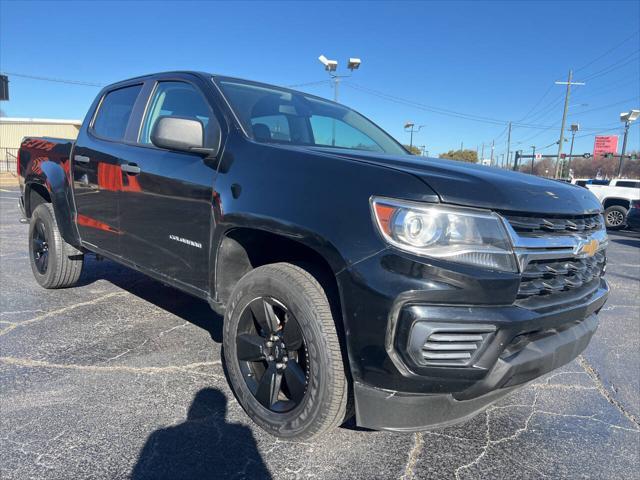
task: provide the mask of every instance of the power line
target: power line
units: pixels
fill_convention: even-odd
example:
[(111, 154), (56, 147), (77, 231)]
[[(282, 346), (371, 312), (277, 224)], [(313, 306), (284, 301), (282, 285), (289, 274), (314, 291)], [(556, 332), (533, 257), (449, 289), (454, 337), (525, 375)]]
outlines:
[(632, 62), (639, 60), (631, 57), (637, 56), (640, 51), (640, 49), (635, 51), (631, 54), (598, 71), (588, 76), (584, 79), (585, 81), (594, 79), (605, 75), (621, 68)]
[(3, 74), (15, 77), (25, 78), (29, 79), (61, 83), (76, 85), (88, 86), (95, 87), (103, 87), (104, 85), (102, 84), (90, 82), (75, 80), (64, 79), (48, 77), (17, 73), (9, 72), (3, 72)]
[(581, 115), (582, 114), (591, 112), (604, 109), (618, 105), (637, 100), (637, 97), (631, 97), (631, 98), (623, 100), (613, 103), (599, 107), (593, 108), (586, 110), (578, 111), (570, 113), (569, 116)]
[(327, 84), (331, 83), (331, 79), (323, 79), (325, 80), (321, 80), (312, 82), (302, 83), (298, 84), (286, 85), (286, 88), (296, 88), (309, 86), (313, 86), (323, 84)]
[(521, 122), (527, 118), (540, 104), (552, 90), (554, 85), (552, 84), (551, 84), (542, 96), (534, 105), (523, 117), (518, 120), (517, 121), (517, 122)]
[(456, 117), (479, 122), (500, 125), (506, 125), (508, 122), (504, 120), (472, 114), (464, 113), (432, 106), (409, 100), (382, 92), (350, 82), (342, 82), (351, 88), (397, 103), (410, 106), (434, 113)]
[(607, 55), (618, 48), (623, 45), (631, 39), (636, 37), (640, 31), (640, 30), (636, 30), (633, 34), (626, 38), (616, 45), (597, 57), (583, 65), (575, 70), (576, 73), (586, 68)]
[(638, 79), (624, 79), (620, 82), (616, 82), (608, 84), (603, 90), (603, 88), (597, 89), (593, 91), (589, 91), (589, 96), (584, 97), (580, 94), (583, 92), (576, 92), (574, 96), (580, 96), (581, 101), (600, 96), (606, 93), (617, 91), (622, 87), (629, 85), (638, 83)]

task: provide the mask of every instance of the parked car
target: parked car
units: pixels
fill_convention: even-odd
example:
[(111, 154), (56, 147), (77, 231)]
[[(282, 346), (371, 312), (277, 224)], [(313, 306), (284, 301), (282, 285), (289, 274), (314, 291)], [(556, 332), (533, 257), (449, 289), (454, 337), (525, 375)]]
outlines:
[(613, 179), (609, 181), (593, 181), (586, 184), (586, 188), (593, 192), (603, 205), (604, 210), (604, 216), (607, 228), (612, 229), (619, 229), (625, 226), (627, 218), (627, 214), (631, 206), (631, 202), (635, 200), (640, 200), (640, 180), (634, 179)]
[(586, 189), (587, 185), (589, 185), (593, 184), (594, 185), (608, 185), (610, 181), (605, 179), (583, 179), (573, 178), (575, 179), (571, 179), (570, 183), (580, 186), (585, 187)]
[(27, 137), (19, 150), (20, 204), (29, 223), (29, 256), (34, 277), (45, 289), (71, 287), (79, 280), (85, 254), (99, 254), (205, 300), (224, 317), (224, 358), (230, 383), (239, 403), (256, 423), (277, 437), (304, 440), (332, 430), (354, 414), (358, 426), (410, 432), (464, 421), (522, 385), (574, 359), (587, 346), (598, 325), (597, 314), (609, 296), (604, 274), (608, 241), (599, 201), (589, 190), (528, 175), (452, 161), (413, 156), (370, 120), (345, 106), (293, 90), (240, 79), (195, 72), (170, 72), (134, 78), (103, 88), (89, 109), (76, 140)]
[(631, 200), (631, 206), (628, 212), (626, 220), (628, 228), (636, 231), (640, 230), (640, 200)]

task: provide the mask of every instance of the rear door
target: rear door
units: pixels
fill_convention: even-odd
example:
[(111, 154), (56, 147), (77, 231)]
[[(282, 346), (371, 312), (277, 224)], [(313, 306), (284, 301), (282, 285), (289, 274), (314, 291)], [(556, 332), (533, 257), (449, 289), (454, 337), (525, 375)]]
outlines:
[(210, 232), (212, 219), (212, 200), (216, 171), (204, 162), (201, 155), (160, 149), (152, 144), (150, 138), (153, 127), (160, 116), (176, 116), (200, 120), (205, 128), (206, 147), (219, 139), (208, 138), (208, 126), (218, 121), (209, 102), (197, 84), (191, 82), (187, 76), (158, 81), (148, 87), (151, 91), (145, 106), (136, 144), (130, 146), (130, 159), (137, 169), (123, 173), (127, 182), (120, 191), (121, 247), (124, 257), (144, 268), (167, 276), (183, 285), (206, 291), (208, 286)]
[(121, 169), (122, 162), (126, 163), (130, 150), (125, 143), (136, 103), (141, 94), (143, 85), (141, 83), (115, 88), (104, 93), (88, 125), (80, 131), (74, 150), (72, 162), (73, 168), (74, 190), (77, 212), (77, 223), (82, 242), (117, 256), (120, 252), (120, 238), (122, 234), (119, 216), (119, 197), (125, 181)]

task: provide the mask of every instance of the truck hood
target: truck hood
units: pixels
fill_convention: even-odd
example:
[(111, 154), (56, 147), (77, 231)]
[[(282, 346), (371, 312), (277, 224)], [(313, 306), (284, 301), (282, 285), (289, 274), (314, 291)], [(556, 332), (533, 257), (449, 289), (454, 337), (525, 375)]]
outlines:
[(576, 215), (600, 212), (602, 207), (597, 199), (588, 189), (563, 182), (541, 178), (536, 176), (490, 167), (450, 160), (429, 158), (410, 155), (396, 156), (333, 148), (311, 147), (315, 151), (320, 151), (326, 154), (388, 167), (417, 176), (436, 192), (444, 203), (514, 212), (525, 212), (556, 215)]

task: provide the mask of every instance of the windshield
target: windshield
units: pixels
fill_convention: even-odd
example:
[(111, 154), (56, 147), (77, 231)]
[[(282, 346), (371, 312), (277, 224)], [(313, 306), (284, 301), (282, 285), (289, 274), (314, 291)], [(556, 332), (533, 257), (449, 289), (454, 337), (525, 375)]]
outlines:
[(407, 154), (406, 150), (384, 131), (358, 113), (346, 107), (298, 92), (231, 79), (223, 79), (217, 78), (216, 81), (247, 133), (258, 142), (342, 148), (398, 155)]

